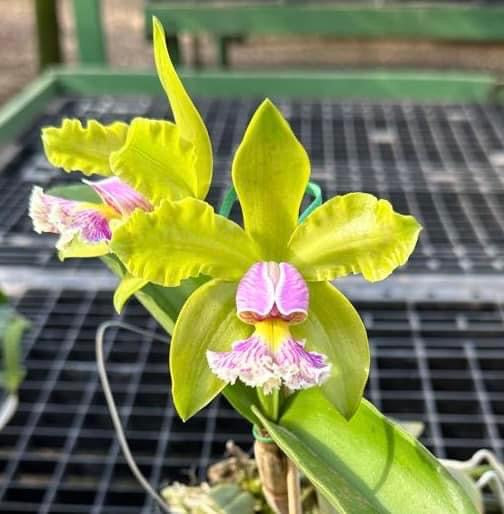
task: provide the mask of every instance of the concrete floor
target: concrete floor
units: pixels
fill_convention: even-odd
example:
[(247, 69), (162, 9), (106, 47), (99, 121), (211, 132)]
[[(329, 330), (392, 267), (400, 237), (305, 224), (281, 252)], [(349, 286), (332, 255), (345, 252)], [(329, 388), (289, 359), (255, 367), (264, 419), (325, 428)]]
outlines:
[[(234, 45), (231, 50), (231, 65), (236, 68), (263, 68), (296, 67), (333, 69), (364, 66), (368, 67), (450, 69), (464, 69), (495, 70), (504, 73), (504, 44), (469, 44), (399, 41), (386, 40), (382, 41), (338, 40), (331, 38), (317, 37), (304, 39), (292, 38), (263, 37), (259, 38), (247, 38), (244, 43)], [(0, 104), (18, 91), (37, 74), (33, 0), (0, 0)], [(142, 11), (145, 0), (102, 0), (107, 37), (107, 48), (111, 65), (119, 67), (144, 68), (152, 67), (151, 49), (143, 34), (144, 19)], [(75, 63), (75, 43), (71, 0), (59, 0), (65, 59), (70, 63)], [(202, 60), (211, 65), (215, 63), (214, 45), (210, 37), (201, 36)], [(183, 51), (188, 64), (192, 59), (190, 37), (183, 37)]]

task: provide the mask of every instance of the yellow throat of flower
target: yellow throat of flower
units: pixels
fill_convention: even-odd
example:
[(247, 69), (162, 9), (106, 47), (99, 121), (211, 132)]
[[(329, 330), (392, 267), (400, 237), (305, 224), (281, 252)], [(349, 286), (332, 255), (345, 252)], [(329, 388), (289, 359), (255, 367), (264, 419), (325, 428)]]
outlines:
[(257, 322), (255, 325), (255, 332), (267, 345), (272, 352), (276, 352), (285, 341), (291, 338), (288, 322), (281, 319), (274, 318), (270, 318), (263, 321)]
[(100, 213), (109, 221), (119, 219), (122, 217), (118, 211), (112, 207), (106, 204), (99, 204), (88, 202), (84, 202), (80, 205), (80, 209), (85, 210), (90, 209)]

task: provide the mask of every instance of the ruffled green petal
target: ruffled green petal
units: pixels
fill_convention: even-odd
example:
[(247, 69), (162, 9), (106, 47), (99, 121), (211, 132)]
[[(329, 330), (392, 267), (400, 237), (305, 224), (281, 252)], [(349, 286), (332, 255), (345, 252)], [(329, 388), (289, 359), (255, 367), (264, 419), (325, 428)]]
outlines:
[(235, 156), (232, 169), (233, 182), (238, 196), (243, 214), (245, 230), (261, 245), (263, 259), (280, 261), (285, 259), (285, 247), (297, 223), (300, 207), (310, 173), (310, 164), (306, 152), (279, 111), (269, 100), (265, 100), (253, 116)]
[(331, 376), (320, 386), (327, 398), (332, 402), (342, 415), (348, 419), (352, 417), (360, 403), (369, 372), (370, 358), (366, 330), (358, 313), (345, 296), (330, 284), (326, 283), (309, 283), (310, 293), (310, 306), (307, 321), (291, 328), (296, 339), (306, 339), (306, 349), (324, 354), (331, 364)]
[(114, 174), (126, 182), (137, 191), (141, 193), (154, 205), (159, 204), (163, 199), (176, 200), (197, 195), (196, 184), (197, 179), (194, 169), (194, 152), (193, 145), (181, 138), (180, 129), (171, 122), (141, 118), (136, 118), (131, 123), (125, 144), (121, 149), (110, 156), (110, 164)]
[(183, 279), (202, 274), (225, 280), (238, 280), (259, 257), (253, 241), (238, 225), (223, 217), (215, 214), (213, 208), (205, 202), (192, 198), (188, 198), (175, 202), (164, 201), (159, 208), (150, 213), (138, 210), (134, 212), (128, 220), (114, 231), (111, 247), (132, 275), (166, 286), (178, 286)]
[(170, 347), (170, 367), (172, 382), (172, 391), (175, 408), (183, 420), (187, 420), (210, 402), (226, 385), (208, 368), (206, 350), (221, 351), (229, 350), (233, 342), (250, 336), (252, 328), (239, 320), (236, 315), (235, 303), (236, 283), (227, 283), (214, 280), (203, 285), (192, 294), (183, 307), (176, 323)]
[(166, 44), (164, 29), (158, 19), (153, 17), (153, 31), (154, 53), (156, 67), (159, 78), (167, 95), (178, 127), (183, 138), (194, 145), (195, 153), (195, 166), (197, 183), (196, 187), (197, 197), (204, 199), (209, 189), (212, 177), (212, 150), (210, 138), (200, 115), (182, 84), (170, 59)]
[(109, 157), (111, 153), (119, 149), (125, 142), (128, 129), (128, 124), (121, 122), (115, 122), (108, 125), (104, 125), (94, 120), (87, 121), (87, 126), (83, 127), (79, 119), (65, 119), (60, 127), (47, 127), (42, 129), (42, 140), (46, 156), (49, 162), (54, 166), (63, 168), (66, 172), (79, 171), (86, 175), (97, 174), (105, 176), (111, 175), (112, 171), (109, 164)]
[(321, 281), (334, 279), (353, 273), (361, 273), (365, 279), (372, 282), (382, 280), (392, 273), (397, 267), (405, 264), (415, 247), (421, 227), (414, 217), (396, 213), (389, 202), (365, 193), (352, 193), (341, 196), (336, 196), (317, 209), (301, 224), (297, 227), (288, 244), (290, 254), (288, 259), (302, 274), (307, 281)]

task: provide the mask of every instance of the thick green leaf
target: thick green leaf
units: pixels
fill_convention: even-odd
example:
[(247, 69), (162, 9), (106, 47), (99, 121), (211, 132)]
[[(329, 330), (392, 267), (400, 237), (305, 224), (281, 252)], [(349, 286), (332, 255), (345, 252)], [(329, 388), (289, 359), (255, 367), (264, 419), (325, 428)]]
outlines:
[(308, 317), (304, 323), (292, 327), (293, 334), (299, 339), (306, 339), (306, 349), (316, 351), (326, 355), (331, 365), (331, 375), (321, 386), (324, 393), (345, 418), (349, 418), (354, 414), (360, 403), (369, 372), (370, 358), (366, 330), (358, 313), (345, 296), (330, 284), (322, 283), (309, 283), (310, 293), (310, 303)]
[(83, 127), (79, 119), (64, 119), (61, 127), (47, 127), (42, 129), (42, 140), (47, 158), (53, 166), (61, 167), (66, 171), (80, 171), (86, 175), (97, 174), (107, 176), (112, 174), (109, 163), (109, 155), (118, 149), (125, 143), (128, 125), (122, 122), (115, 122), (106, 126), (94, 120), (88, 121), (87, 126)]
[(264, 100), (252, 118), (233, 161), (232, 172), (233, 181), (242, 209), (245, 229), (261, 246), (263, 259), (280, 261), (285, 260), (285, 247), (297, 223), (300, 207), (309, 177), (310, 171), (309, 159), (304, 149), (281, 114), (269, 100)]
[(122, 179), (137, 191), (143, 194), (153, 205), (157, 205), (164, 199), (175, 200), (197, 195), (196, 181), (193, 145), (181, 138), (179, 128), (171, 122), (141, 118), (136, 118), (131, 122), (125, 145), (110, 155), (110, 164), (114, 174)]
[(172, 391), (174, 404), (181, 418), (187, 420), (205, 406), (225, 387), (226, 383), (213, 374), (208, 365), (206, 354), (207, 350), (218, 351), (230, 351), (233, 342), (248, 337), (253, 329), (240, 321), (236, 315), (235, 303), (236, 283), (230, 283), (213, 280), (205, 284), (193, 293), (182, 308), (174, 329), (170, 350), (170, 368), (172, 380)]
[(265, 419), (257, 408), (253, 409), (277, 444), (306, 475), (309, 480), (321, 491), (337, 512), (344, 514), (392, 513), (396, 514), (476, 514), (476, 510), (470, 499), (459, 485), (437, 460), (414, 438), (397, 425), (386, 418), (369, 403), (364, 400), (353, 418), (349, 421), (343, 418), (317, 387), (299, 392), (293, 397), (277, 424)]
[(405, 264), (415, 247), (421, 227), (413, 217), (396, 213), (389, 202), (365, 193), (350, 193), (342, 196), (336, 196), (318, 208), (302, 223), (296, 229), (289, 242), (290, 255), (287, 260), (295, 265), (307, 281), (319, 281), (330, 280), (353, 273), (361, 273), (366, 280), (375, 281), (384, 279), (398, 266)]
[(166, 286), (176, 286), (184, 279), (202, 274), (226, 280), (239, 280), (250, 266), (259, 259), (254, 243), (238, 225), (215, 213), (209, 204), (193, 198), (187, 198), (176, 202), (165, 201), (154, 212), (148, 213), (138, 210), (133, 213), (127, 221), (114, 231), (111, 247), (132, 275)]
[(156, 67), (159, 78), (167, 95), (177, 124), (183, 138), (194, 145), (195, 153), (195, 167), (197, 178), (197, 198), (204, 199), (210, 187), (212, 176), (212, 150), (210, 138), (200, 115), (181, 82), (169, 57), (164, 30), (158, 19), (153, 17), (153, 31), (154, 53)]

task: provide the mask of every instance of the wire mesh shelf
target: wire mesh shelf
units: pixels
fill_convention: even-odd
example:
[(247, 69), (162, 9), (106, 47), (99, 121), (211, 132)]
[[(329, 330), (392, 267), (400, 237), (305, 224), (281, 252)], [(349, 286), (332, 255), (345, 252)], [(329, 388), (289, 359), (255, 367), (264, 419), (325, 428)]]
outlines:
[[(425, 228), (418, 248), (409, 265), (372, 300), (366, 293), (353, 296), (369, 330), (373, 361), (366, 395), (385, 413), (400, 420), (422, 421), (426, 426), (421, 440), (440, 457), (465, 459), (484, 446), (503, 458), (504, 432), (504, 314), (498, 277), (504, 268), (504, 107), (490, 104), (375, 103), (367, 102), (287, 100), (275, 99), (310, 154), (313, 180), (322, 185), (327, 197), (360, 189), (391, 200), (398, 211), (415, 214)], [(100, 323), (114, 317), (110, 290), (114, 282), (103, 283), (104, 268), (100, 261), (72, 259), (60, 264), (53, 250), (53, 239), (33, 234), (26, 210), (32, 184), (48, 187), (78, 180), (78, 174), (67, 175), (51, 167), (44, 158), (38, 133), (43, 125), (58, 125), (63, 117), (95, 118), (104, 122), (141, 116), (160, 118), (171, 116), (164, 98), (83, 97), (59, 99), (0, 159), (0, 201), (5, 215), (0, 221), (0, 279), (10, 275), (20, 284), (36, 284), (40, 274), (50, 276), (51, 286), (20, 292), (16, 307), (34, 323), (24, 342), (27, 377), (20, 392), (20, 408), (12, 421), (0, 434), (0, 513), (81, 513), (104, 514), (151, 513), (153, 507), (132, 476), (118, 446), (96, 372), (94, 337)], [(248, 450), (252, 442), (249, 426), (220, 398), (185, 425), (177, 418), (170, 400), (166, 345), (114, 328), (107, 335), (105, 349), (109, 365), (109, 375), (133, 451), (144, 474), (155, 487), (172, 480), (203, 479), (207, 466), (222, 456), (229, 438)], [(198, 104), (214, 141), (215, 179), (208, 201), (218, 206), (228, 185), (232, 155), (259, 100), (199, 99)], [(163, 333), (140, 305), (131, 301), (121, 319), (158, 334)], [(428, 295), (448, 277), (458, 302), (431, 300)], [(485, 300), (472, 293), (473, 283), (492, 290)], [(76, 283), (74, 287), (62, 287), (64, 273)], [(231, 216), (239, 222), (240, 208), (234, 208)]]
[[(397, 210), (414, 214), (425, 227), (418, 249), (404, 271), (413, 272), (472, 274), (504, 271), (504, 106), (488, 104), (454, 104), (384, 103), (280, 100), (276, 101), (307, 149), (311, 159), (313, 180), (321, 185), (327, 197), (357, 190), (369, 192), (392, 201)], [(58, 125), (63, 117), (96, 118), (104, 122), (141, 116), (162, 118), (169, 116), (166, 101), (161, 98), (141, 97), (137, 98), (92, 97), (63, 99), (50, 106), (47, 111), (19, 141), (15, 152), (11, 151), (0, 177), (0, 198), (4, 211), (10, 213), (0, 221), (0, 266), (36, 265), (48, 270), (61, 267), (52, 249), (53, 240), (34, 235), (25, 210), (33, 183), (46, 187), (79, 180), (79, 174), (68, 175), (51, 167), (43, 155), (39, 135), (40, 127), (49, 124)], [(214, 205), (219, 204), (228, 185), (232, 155), (259, 100), (222, 99), (201, 99), (198, 103), (211, 133), (216, 160), (214, 185), (207, 198)], [(69, 270), (98, 266), (96, 262), (71, 260), (64, 265)], [(237, 207), (231, 215), (237, 220), (241, 217)]]
[[(12, 421), (0, 434), (0, 513), (151, 513), (152, 506), (132, 477), (116, 441), (96, 372), (94, 349), (95, 331), (101, 322), (114, 317), (110, 292), (67, 290), (30, 290), (18, 299), (16, 307), (33, 322), (33, 328), (24, 338), (25, 361), (28, 372), (20, 393), (20, 408)], [(495, 303), (459, 303), (365, 302), (357, 305), (369, 330), (373, 358), (371, 376), (366, 395), (387, 414), (399, 420), (414, 420), (426, 423), (422, 441), (440, 457), (466, 459), (482, 446), (494, 450), (502, 459), (504, 440), (504, 356), (502, 350), (504, 323), (502, 305)], [(252, 442), (250, 427), (220, 398), (184, 425), (177, 417), (170, 400), (166, 345), (119, 329), (108, 332), (105, 346), (111, 383), (133, 451), (142, 470), (154, 486), (175, 480), (188, 481), (192, 477), (203, 478), (208, 465), (223, 456), (226, 440), (231, 439), (249, 451)], [(163, 334), (140, 305), (132, 301), (121, 319), (157, 334)]]

